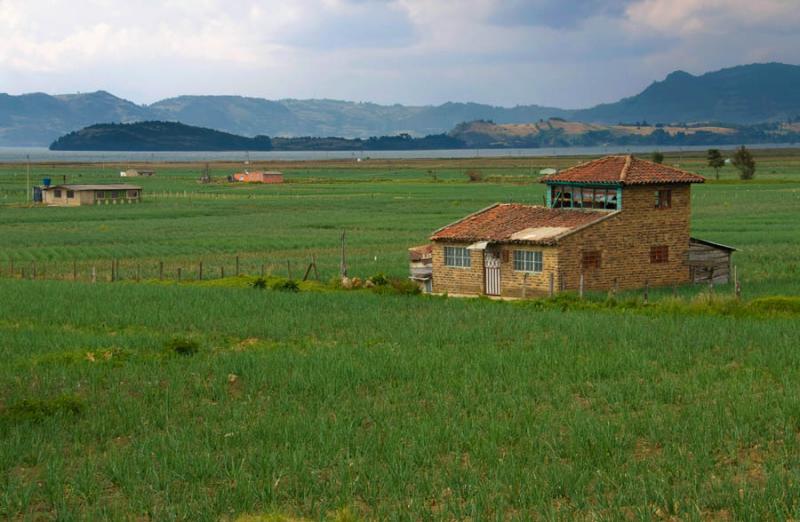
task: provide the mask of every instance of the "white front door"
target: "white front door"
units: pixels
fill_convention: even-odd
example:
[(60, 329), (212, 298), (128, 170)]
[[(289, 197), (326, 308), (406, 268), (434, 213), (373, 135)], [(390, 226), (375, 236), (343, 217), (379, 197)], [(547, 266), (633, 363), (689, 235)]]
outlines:
[(500, 272), (501, 260), (498, 254), (487, 249), (484, 253), (485, 286), (485, 294), (499, 296), (501, 292), (500, 283)]

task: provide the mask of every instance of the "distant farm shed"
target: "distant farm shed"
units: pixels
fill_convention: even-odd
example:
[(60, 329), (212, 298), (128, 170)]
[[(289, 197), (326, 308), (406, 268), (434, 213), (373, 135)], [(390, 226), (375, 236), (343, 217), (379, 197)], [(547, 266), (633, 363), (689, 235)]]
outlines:
[(255, 183), (262, 183), (275, 184), (284, 182), (284, 178), (283, 173), (276, 171), (247, 171), (243, 172), (238, 172), (232, 175), (233, 180), (240, 182)]
[(68, 184), (41, 188), (43, 203), (52, 206), (74, 206), (103, 204), (136, 203), (141, 200), (142, 187), (128, 184), (87, 185)]
[(128, 169), (120, 172), (120, 177), (151, 177), (155, 175), (155, 171), (151, 170)]
[(700, 283), (727, 284), (731, 278), (731, 254), (737, 250), (733, 247), (692, 237), (689, 242), (688, 261), (693, 282)]

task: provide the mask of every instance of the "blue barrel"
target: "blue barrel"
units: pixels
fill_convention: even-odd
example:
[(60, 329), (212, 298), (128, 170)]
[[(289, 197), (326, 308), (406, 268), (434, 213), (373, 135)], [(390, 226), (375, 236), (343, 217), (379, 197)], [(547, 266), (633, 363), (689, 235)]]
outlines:
[(43, 183), (44, 187), (50, 187), (51, 183), (51, 178), (43, 178)]

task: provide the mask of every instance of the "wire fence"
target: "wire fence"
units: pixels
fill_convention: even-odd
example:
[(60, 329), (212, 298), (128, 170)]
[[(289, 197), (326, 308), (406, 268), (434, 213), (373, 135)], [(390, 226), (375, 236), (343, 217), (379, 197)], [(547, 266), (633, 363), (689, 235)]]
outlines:
[(190, 262), (182, 260), (161, 260), (115, 259), (84, 261), (21, 261), (9, 260), (0, 266), (0, 277), (5, 278), (40, 280), (59, 280), (89, 282), (142, 281), (149, 280), (198, 281), (238, 276), (266, 277), (277, 276), (293, 279), (321, 279), (315, 254), (305, 260), (290, 259), (284, 260), (267, 260), (237, 255), (229, 258), (219, 258)]

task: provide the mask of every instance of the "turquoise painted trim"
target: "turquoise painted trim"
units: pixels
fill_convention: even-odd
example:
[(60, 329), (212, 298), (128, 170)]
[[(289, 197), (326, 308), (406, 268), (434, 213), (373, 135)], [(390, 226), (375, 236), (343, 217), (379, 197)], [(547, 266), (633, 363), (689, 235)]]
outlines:
[(548, 208), (552, 208), (552, 189), (553, 188), (548, 185), (546, 192), (546, 205)]
[(621, 186), (617, 186), (617, 210), (622, 210), (623, 206), (623, 197), (622, 199), (623, 194), (623, 190)]
[(621, 188), (621, 184), (617, 183), (600, 183), (578, 182), (559, 182), (555, 181), (551, 182), (549, 181), (545, 183), (549, 186), (556, 185), (579, 186), (579, 187), (612, 188)]

